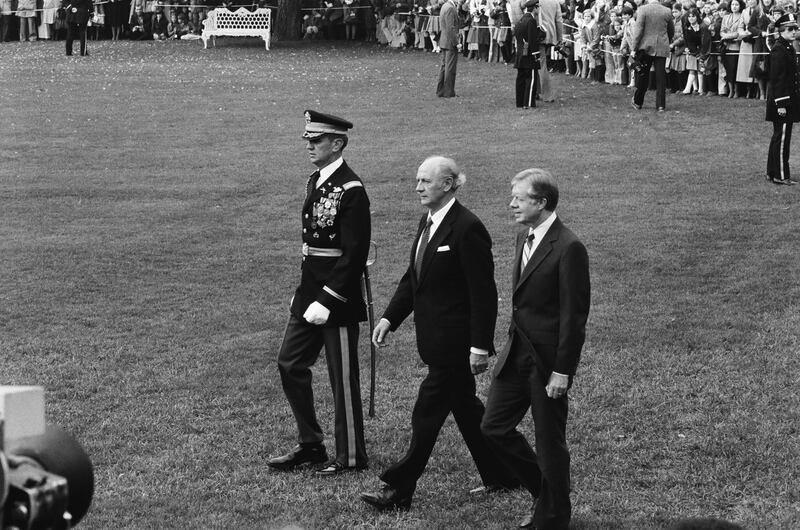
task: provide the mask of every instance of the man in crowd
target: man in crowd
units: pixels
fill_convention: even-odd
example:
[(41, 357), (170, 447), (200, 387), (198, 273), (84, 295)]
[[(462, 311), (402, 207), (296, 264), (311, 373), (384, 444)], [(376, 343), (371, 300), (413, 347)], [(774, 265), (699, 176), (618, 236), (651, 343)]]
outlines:
[(547, 59), (553, 46), (561, 43), (563, 38), (563, 27), (561, 10), (561, 6), (559, 0), (540, 0), (538, 8), (538, 25), (545, 32), (545, 36), (539, 47), (540, 52), (539, 57), (541, 64), (540, 73), (540, 95), (543, 102), (551, 102), (555, 100), (554, 94), (551, 84), (551, 77), (547, 65)]
[(417, 345), (420, 357), (428, 367), (427, 375), (421, 384), (411, 419), (412, 433), (410, 447), (403, 458), (388, 468), (380, 477), (385, 484), (379, 492), (360, 495), (363, 501), (381, 510), (410, 507), (417, 483), (425, 468), (443, 423), (451, 412), (473, 458), (486, 488), (490, 490), (513, 484), (489, 448), (480, 431), (480, 422), (485, 408), (476, 395), (475, 374), (486, 372), (489, 354), (492, 350), (497, 311), (497, 295), (490, 235), (480, 220), (455, 199), (456, 192), (466, 179), (453, 160), (438, 156), (426, 159), (419, 167), (416, 178), (416, 192), (427, 211), (422, 217), (410, 252), (409, 265), (373, 335), (373, 343), (383, 347), (389, 331), (394, 331), (413, 312), (416, 325)]
[[(306, 111), (305, 137), (309, 159), (318, 169), (309, 177), (302, 212), (302, 260), (300, 284), (292, 299), (289, 320), (277, 360), (283, 388), (297, 422), (299, 444), (286, 455), (269, 460), (268, 465), (276, 470), (291, 470), (305, 464), (325, 464), (315, 472), (324, 477), (367, 467), (359, 377), (358, 346), (359, 322), (366, 320), (366, 308), (361, 291), (361, 280), (369, 250), (371, 233), (369, 201), (362, 182), (341, 157), (348, 142), (347, 133), (353, 123), (341, 118), (313, 111)], [(329, 462), (314, 407), (311, 367), (316, 361), (324, 345), (334, 397), (336, 454)]]
[[(526, 227), (518, 233), (512, 278), (512, 313), (507, 342), (496, 363), (481, 429), (497, 455), (533, 496), (532, 507), (520, 524), (520, 528), (535, 528), (539, 530), (567, 530), (571, 516), (570, 487), (570, 458), (566, 441), (566, 425), (568, 413), (568, 392), (577, 368), (583, 344), (590, 303), (590, 283), (587, 250), (575, 235), (561, 223), (555, 212), (559, 197), (557, 184), (552, 174), (540, 169), (528, 169), (517, 174), (512, 180), (511, 209), (516, 221)], [(532, 412), (535, 436), (535, 453), (517, 427), (529, 408)]]
[(66, 44), (66, 55), (69, 56), (73, 55), (73, 43), (76, 37), (80, 40), (80, 56), (88, 55), (86, 48), (86, 43), (87, 27), (93, 5), (91, 0), (73, 0), (66, 8), (66, 18), (67, 32), (65, 46)]
[(459, 29), (459, 17), (458, 12), (461, 0), (446, 0), (441, 8), (439, 17), (440, 25), (439, 45), (442, 51), (442, 59), (437, 86), (437, 96), (446, 98), (455, 97), (455, 84), (458, 53)]
[(651, 65), (655, 70), (656, 92), (656, 105), (658, 111), (664, 111), (666, 100), (666, 59), (670, 52), (669, 47), (674, 34), (674, 23), (671, 10), (656, 0), (649, 0), (647, 4), (642, 6), (637, 10), (636, 21), (633, 27), (631, 47), (634, 51), (637, 62), (636, 69), (636, 88), (632, 101), (632, 106), (638, 110), (642, 107), (648, 87)]

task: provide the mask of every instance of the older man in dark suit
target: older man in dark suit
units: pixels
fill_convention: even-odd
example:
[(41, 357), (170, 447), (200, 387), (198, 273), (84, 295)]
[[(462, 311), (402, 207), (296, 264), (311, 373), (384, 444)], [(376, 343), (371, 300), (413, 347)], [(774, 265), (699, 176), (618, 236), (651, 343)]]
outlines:
[(512, 486), (480, 432), (480, 422), (485, 408), (476, 395), (475, 374), (484, 372), (488, 365), (488, 355), (492, 352), (497, 310), (497, 295), (490, 235), (480, 220), (456, 200), (455, 193), (466, 179), (453, 160), (441, 157), (430, 157), (418, 169), (416, 190), (422, 203), (429, 211), (422, 216), (410, 254), (409, 265), (373, 335), (373, 342), (382, 347), (389, 331), (394, 331), (413, 311), (420, 357), (428, 366), (428, 373), (421, 384), (411, 419), (412, 433), (411, 444), (405, 456), (380, 475), (385, 485), (379, 492), (361, 494), (362, 500), (378, 509), (409, 508), (418, 481), (424, 470), (444, 421), (451, 412), (474, 460), (486, 487)]
[(462, 0), (446, 0), (442, 6), (439, 14), (440, 28), (439, 45), (442, 51), (442, 59), (436, 92), (437, 96), (446, 98), (455, 97), (455, 84), (458, 53), (459, 25), (458, 10)]
[[(566, 425), (568, 413), (567, 393), (576, 371), (584, 341), (590, 302), (590, 284), (587, 250), (575, 235), (561, 223), (555, 212), (559, 196), (556, 181), (547, 171), (529, 168), (513, 177), (511, 208), (517, 222), (526, 226), (517, 236), (516, 251), (512, 276), (512, 314), (506, 346), (498, 356), (481, 429), (501, 460), (530, 492), (534, 500), (532, 508), (519, 527), (543, 530), (567, 530), (571, 516), (569, 467), (570, 458), (566, 442)], [(535, 453), (517, 427), (529, 408), (532, 412), (535, 434)]]
[(665, 111), (666, 101), (666, 73), (665, 69), (666, 59), (670, 52), (669, 46), (674, 34), (674, 24), (671, 10), (656, 0), (650, 0), (647, 4), (640, 7), (636, 13), (636, 21), (633, 27), (631, 49), (635, 51), (635, 57), (638, 62), (636, 69), (636, 88), (632, 101), (632, 106), (638, 110), (641, 109), (648, 86), (650, 69), (654, 66), (656, 85), (656, 105), (658, 111)]

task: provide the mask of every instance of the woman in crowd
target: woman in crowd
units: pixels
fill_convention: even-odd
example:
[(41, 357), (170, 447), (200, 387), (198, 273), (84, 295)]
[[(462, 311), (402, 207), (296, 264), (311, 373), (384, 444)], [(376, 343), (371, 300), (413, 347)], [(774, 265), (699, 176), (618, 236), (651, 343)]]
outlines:
[(499, 62), (500, 58), (507, 65), (512, 59), (512, 34), (510, 26), (511, 25), (506, 6), (506, 0), (495, 0), (490, 15), (494, 22), (493, 36), (494, 48), (499, 52), (495, 54)]
[(754, 90), (754, 79), (751, 74), (751, 69), (753, 65), (753, 35), (748, 29), (751, 18), (757, 12), (758, 0), (746, 0), (746, 5), (742, 11), (743, 23), (739, 31), (741, 42), (737, 66), (737, 83), (741, 83), (745, 97), (755, 97)]
[(686, 24), (684, 31), (684, 39), (686, 47), (686, 67), (688, 74), (686, 85), (682, 94), (691, 94), (694, 90), (699, 94), (704, 93), (704, 80), (702, 74), (699, 74), (699, 58), (701, 53), (702, 41), (702, 32), (708, 29), (700, 22), (700, 16), (697, 8), (692, 8), (687, 12)]
[(106, 7), (106, 21), (111, 30), (111, 35), (112, 41), (116, 41), (120, 39), (124, 23), (125, 15), (125, 8), (121, 0), (109, 0), (105, 7)]
[(356, 40), (357, 33), (359, 22), (358, 4), (353, 0), (344, 0), (343, 11), (343, 21), (345, 29), (345, 40)]
[(724, 46), (723, 62), (725, 70), (725, 79), (727, 83), (728, 93), (728, 98), (733, 98), (738, 97), (736, 83), (739, 51), (741, 46), (741, 40), (740, 29), (744, 29), (744, 20), (741, 11), (741, 5), (740, 0), (731, 0), (728, 6), (730, 12), (722, 17), (720, 32), (720, 38)]
[(28, 41), (32, 42), (37, 40), (36, 27), (36, 0), (18, 0), (17, 5), (17, 10), (16, 15), (19, 20), (19, 38), (20, 42)]
[(425, 28), (425, 30), (431, 41), (433, 53), (440, 53), (441, 51), (438, 43), (438, 39), (440, 31), (439, 20), (439, 14), (442, 3), (440, 0), (429, 0), (426, 10), (429, 16), (426, 18), (427, 22)]
[(467, 35), (467, 40), (470, 59), (475, 59), (488, 61), (488, 50), (491, 38), (488, 23), (488, 16), (489, 8), (487, 0), (470, 0), (469, 7), (469, 11), (472, 18), (472, 24)]
[(667, 85), (671, 93), (679, 91), (683, 85), (681, 80), (686, 69), (685, 45), (683, 33), (683, 9), (681, 3), (676, 2), (672, 6), (672, 10), (674, 29), (674, 33), (672, 41), (669, 46), (670, 54), (667, 65), (669, 70), (667, 76)]
[(752, 37), (752, 47), (753, 57), (750, 75), (757, 82), (759, 90), (759, 99), (766, 100), (767, 69), (766, 69), (767, 55), (769, 51), (766, 44), (766, 39), (765, 35), (771, 22), (769, 14), (773, 6), (773, 0), (762, 0), (760, 4), (757, 4), (752, 10), (748, 23), (747, 30)]
[(60, 0), (44, 0), (42, 4), (42, 9), (40, 17), (40, 22), (38, 30), (38, 38), (41, 40), (56, 40), (56, 31), (55, 27), (56, 19), (56, 12), (60, 4)]

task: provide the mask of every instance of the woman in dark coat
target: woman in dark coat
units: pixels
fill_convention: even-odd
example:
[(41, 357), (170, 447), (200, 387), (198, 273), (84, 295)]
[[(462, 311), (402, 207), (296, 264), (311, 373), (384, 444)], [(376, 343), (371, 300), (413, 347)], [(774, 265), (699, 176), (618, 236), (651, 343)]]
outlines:
[(776, 184), (787, 185), (797, 184), (790, 177), (789, 164), (791, 136), (793, 123), (800, 121), (800, 83), (794, 48), (792, 44), (798, 25), (794, 13), (786, 13), (777, 20), (775, 25), (779, 35), (770, 53), (769, 60), (769, 79), (767, 90), (766, 121), (773, 121), (773, 134), (769, 145), (767, 165), (767, 179)]

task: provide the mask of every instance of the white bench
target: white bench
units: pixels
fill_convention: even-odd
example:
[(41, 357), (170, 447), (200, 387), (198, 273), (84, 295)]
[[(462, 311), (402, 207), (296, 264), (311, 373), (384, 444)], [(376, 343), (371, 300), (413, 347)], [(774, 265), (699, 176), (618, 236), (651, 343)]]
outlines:
[(254, 12), (241, 7), (234, 12), (226, 8), (216, 8), (208, 12), (206, 18), (202, 21), (203, 27), (201, 36), (206, 50), (209, 37), (216, 46), (215, 36), (252, 36), (264, 38), (266, 50), (269, 50), (270, 36), (271, 10), (266, 8), (258, 8)]

